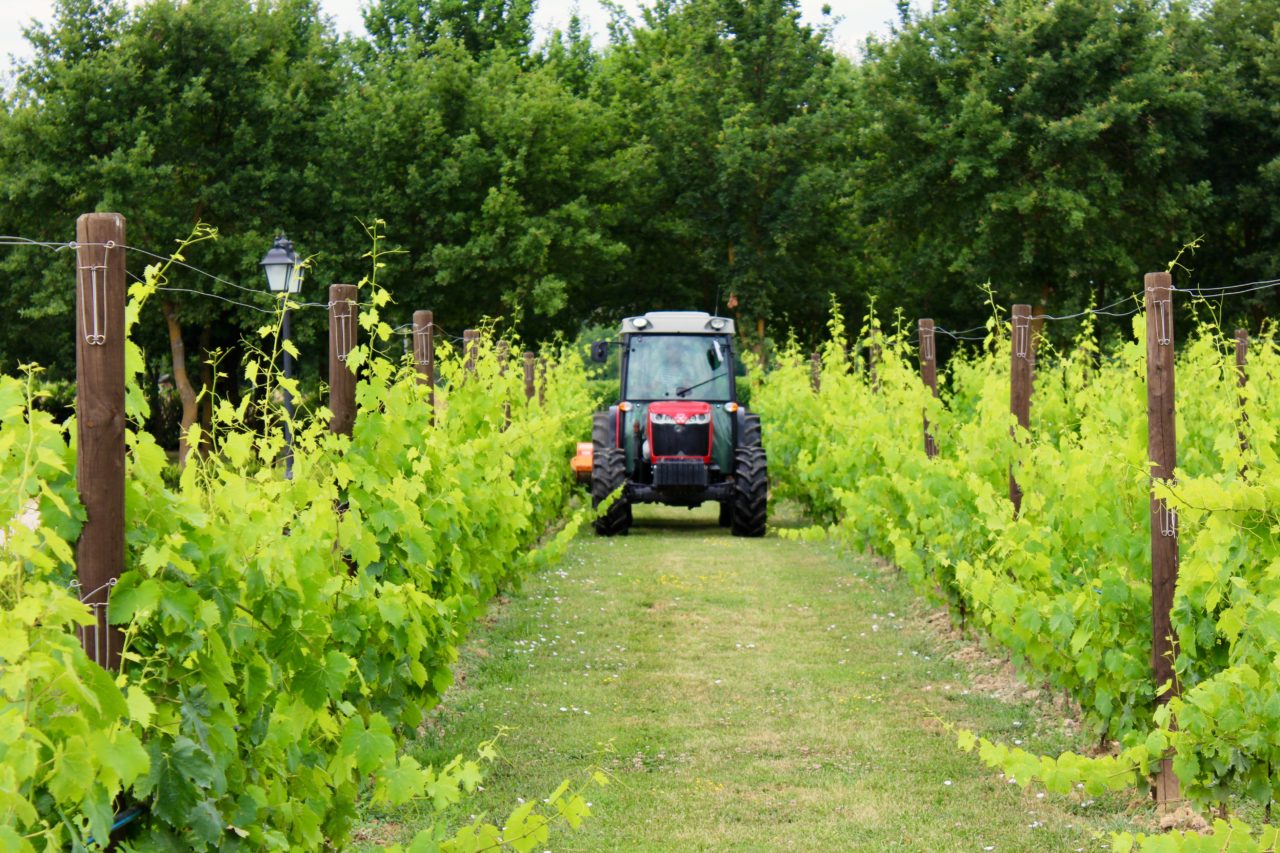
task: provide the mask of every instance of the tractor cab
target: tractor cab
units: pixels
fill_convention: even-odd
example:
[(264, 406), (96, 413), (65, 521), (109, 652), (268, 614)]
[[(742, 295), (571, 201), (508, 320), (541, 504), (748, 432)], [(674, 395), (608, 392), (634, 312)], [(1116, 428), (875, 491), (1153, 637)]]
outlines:
[(651, 312), (623, 320), (618, 342), (596, 342), (592, 348), (593, 361), (604, 362), (613, 344), (621, 348), (620, 400), (595, 416), (592, 439), (592, 494), (596, 505), (622, 485), (623, 495), (596, 520), (596, 530), (605, 536), (627, 531), (633, 503), (659, 503), (693, 508), (711, 500), (720, 503), (720, 524), (731, 527), (736, 535), (758, 536), (764, 533), (767, 495), (767, 475), (758, 417), (749, 413), (737, 403), (734, 321), (700, 312)]

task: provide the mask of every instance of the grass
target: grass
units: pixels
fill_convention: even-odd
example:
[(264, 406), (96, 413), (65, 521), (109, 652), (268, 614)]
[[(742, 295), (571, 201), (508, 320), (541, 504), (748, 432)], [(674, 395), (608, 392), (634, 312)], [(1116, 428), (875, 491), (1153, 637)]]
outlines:
[[(1132, 797), (1045, 796), (1011, 785), (956, 748), (948, 723), (1049, 754), (1086, 747), (1071, 721), (1042, 703), (1003, 700), (973, 685), (972, 666), (957, 662), (955, 652), (974, 649), (928, 621), (934, 614), (893, 570), (818, 544), (778, 538), (737, 539), (716, 526), (714, 507), (695, 511), (640, 507), (631, 536), (610, 539), (583, 536), (560, 568), (530, 579), (463, 651), (458, 684), (409, 750), (418, 760), (438, 766), (505, 728), (501, 761), (487, 768), (484, 789), (449, 816), (458, 824), (482, 812), (499, 822), (522, 798), (545, 796), (566, 778), (582, 779), (597, 765), (615, 778), (606, 789), (591, 789), (592, 816), (580, 830), (557, 829), (549, 846), (558, 851), (784, 850), (1065, 851), (1106, 849), (1106, 833), (1149, 818)], [(432, 817), (427, 808), (367, 814), (359, 838), (379, 842), (404, 841)]]

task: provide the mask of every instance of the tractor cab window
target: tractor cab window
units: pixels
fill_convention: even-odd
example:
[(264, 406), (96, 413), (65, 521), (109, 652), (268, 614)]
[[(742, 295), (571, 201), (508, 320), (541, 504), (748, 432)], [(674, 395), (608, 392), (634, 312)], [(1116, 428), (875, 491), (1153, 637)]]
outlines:
[(732, 368), (728, 337), (711, 335), (651, 335), (633, 335), (630, 339), (623, 388), (625, 398), (636, 400), (676, 400), (727, 401), (731, 399), (730, 375)]

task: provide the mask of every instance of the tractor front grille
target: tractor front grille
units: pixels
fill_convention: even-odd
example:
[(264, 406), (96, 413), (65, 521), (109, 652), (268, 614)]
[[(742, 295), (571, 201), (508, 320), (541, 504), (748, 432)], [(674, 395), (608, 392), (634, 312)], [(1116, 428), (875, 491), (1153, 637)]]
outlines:
[(698, 459), (694, 461), (668, 461), (655, 463), (653, 468), (654, 486), (661, 487), (681, 486), (688, 487), (705, 487), (708, 483), (708, 467)]
[(664, 457), (697, 457), (704, 458), (710, 454), (710, 424), (686, 424), (681, 425), (667, 424), (652, 424), (652, 458), (660, 460)]

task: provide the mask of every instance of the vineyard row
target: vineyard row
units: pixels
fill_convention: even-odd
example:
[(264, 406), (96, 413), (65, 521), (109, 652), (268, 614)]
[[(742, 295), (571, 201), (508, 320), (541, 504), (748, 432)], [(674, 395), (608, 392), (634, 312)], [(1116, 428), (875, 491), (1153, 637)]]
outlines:
[[(431, 335), (431, 318), (416, 314), (415, 357), (393, 357), (380, 349), (392, 332), (379, 315), (389, 296), (371, 280), (331, 289), (330, 402), (284, 415), (280, 391), (298, 392), (275, 368), (281, 353), (280, 314), (245, 345), (242, 377), (240, 399), (214, 398), (211, 427), (191, 427), (189, 458), (179, 473), (142, 424), (148, 411), (139, 383), (143, 357), (128, 335), (147, 301), (163, 283), (164, 264), (153, 265), (124, 300), (123, 233), (103, 233), (120, 218), (94, 213), (78, 224), (77, 331), (80, 395), (75, 422), (57, 423), (39, 404), (36, 376), (0, 377), (0, 485), (9, 499), (0, 571), (0, 850), (60, 850), (101, 845), (127, 820), (131, 845), (193, 849), (317, 849), (347, 842), (361, 801), (387, 808), (417, 801), (441, 811), (474, 787), (481, 773), (474, 760), (427, 768), (400, 750), (450, 683), (459, 643), (498, 589), (561, 554), (582, 519), (569, 511), (572, 486), (564, 462), (591, 405), (578, 361), (549, 350), (538, 390), (529, 353), (523, 376), (508, 367), (513, 344), (472, 332), (462, 352)], [(568, 786), (513, 813), (502, 830), (480, 820), (451, 837), (440, 825), (423, 831), (414, 849), (487, 850), (500, 835), (518, 847), (543, 840), (550, 820), (580, 821), (587, 809), (576, 788)], [(99, 593), (88, 612), (75, 587)]]
[[(891, 558), (925, 594), (943, 596), (958, 620), (981, 629), (1011, 653), (1029, 678), (1066, 691), (1078, 701), (1098, 737), (1123, 743), (1117, 755), (1043, 757), (983, 741), (983, 755), (1021, 783), (1040, 782), (1053, 790), (1126, 786), (1154, 777), (1157, 797), (1218, 804), (1236, 796), (1267, 805), (1280, 789), (1280, 612), (1271, 606), (1280, 592), (1280, 553), (1275, 478), (1280, 362), (1270, 335), (1250, 342), (1248, 363), (1235, 353), (1241, 341), (1225, 339), (1207, 322), (1175, 353), (1171, 280), (1161, 273), (1146, 278), (1145, 314), (1134, 319), (1133, 338), (1102, 358), (1089, 318), (1071, 350), (1037, 356), (1028, 309), (1019, 305), (1010, 323), (993, 321), (980, 348), (955, 354), (939, 377), (929, 322), (922, 322), (915, 342), (868, 319), (857, 343), (877, 355), (869, 370), (851, 370), (843, 321), (834, 316), (829, 340), (816, 361), (791, 348), (761, 382), (753, 398), (762, 412), (779, 496), (798, 498), (834, 537)], [(924, 434), (901, 426), (922, 416)], [(1174, 367), (1181, 390), (1174, 409)]]

